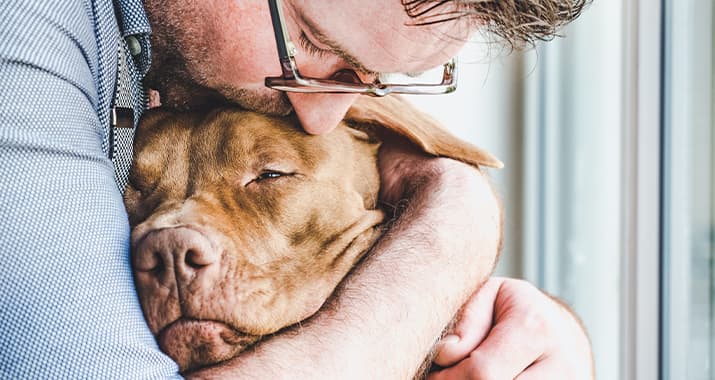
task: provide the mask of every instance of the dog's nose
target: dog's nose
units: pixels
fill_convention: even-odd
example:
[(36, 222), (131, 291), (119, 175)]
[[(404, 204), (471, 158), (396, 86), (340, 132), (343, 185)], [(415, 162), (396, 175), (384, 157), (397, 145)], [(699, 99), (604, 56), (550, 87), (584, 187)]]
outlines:
[(168, 228), (149, 232), (139, 243), (135, 248), (133, 258), (134, 269), (141, 274), (149, 276), (163, 285), (169, 287), (174, 280), (179, 285), (187, 285), (191, 283), (198, 286), (207, 285), (217, 276), (221, 252), (215, 248), (204, 234), (189, 228), (180, 227), (178, 228)]

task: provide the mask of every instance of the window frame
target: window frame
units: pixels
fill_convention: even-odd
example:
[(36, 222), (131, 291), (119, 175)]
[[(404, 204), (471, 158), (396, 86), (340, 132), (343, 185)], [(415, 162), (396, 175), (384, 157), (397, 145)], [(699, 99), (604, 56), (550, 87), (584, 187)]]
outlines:
[(622, 238), (623, 249), (622, 276), (622, 305), (621, 379), (647, 380), (660, 378), (660, 364), (661, 256), (661, 242), (659, 238), (661, 234), (661, 160), (662, 114), (652, 110), (662, 110), (662, 7), (659, 1), (639, 0), (635, 2), (624, 2), (624, 23), (627, 27), (623, 67), (625, 72), (624, 80), (623, 151), (624, 158), (623, 179), (623, 223), (625, 227)]

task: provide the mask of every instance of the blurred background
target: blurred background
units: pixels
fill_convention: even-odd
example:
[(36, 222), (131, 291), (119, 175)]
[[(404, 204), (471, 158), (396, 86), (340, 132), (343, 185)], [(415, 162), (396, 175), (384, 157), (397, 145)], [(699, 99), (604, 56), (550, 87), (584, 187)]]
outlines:
[(565, 36), (523, 52), (512, 52), (475, 40), (460, 56), (459, 91), (446, 96), (410, 98), (462, 137), (496, 154), (505, 164), (505, 169), (490, 172), (506, 208), (505, 243), (497, 273), (527, 279), (570, 303), (586, 324), (593, 344), (598, 379), (715, 379), (715, 283), (713, 230), (715, 177), (713, 100), (714, 8), (711, 0), (595, 0), (579, 19), (562, 32)]

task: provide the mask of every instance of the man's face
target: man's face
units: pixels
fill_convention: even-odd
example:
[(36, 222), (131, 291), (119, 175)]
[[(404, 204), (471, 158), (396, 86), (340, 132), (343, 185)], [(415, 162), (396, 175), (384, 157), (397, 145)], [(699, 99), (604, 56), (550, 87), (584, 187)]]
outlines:
[[(332, 130), (358, 95), (284, 93), (264, 87), (264, 77), (281, 75), (271, 20), (267, 1), (211, 0), (200, 1), (182, 0), (148, 0), (147, 4), (153, 27), (166, 29), (159, 34), (170, 37), (172, 48), (178, 49), (185, 70), (193, 82), (216, 90), (224, 96), (246, 108), (262, 112), (284, 114), (293, 109), (307, 132), (317, 134)], [(342, 69), (352, 69), (366, 82), (374, 80), (374, 73), (410, 73), (423, 71), (443, 64), (456, 54), (469, 34), (469, 23), (464, 20), (441, 23), (429, 26), (410, 26), (412, 21), (399, 0), (344, 0), (338, 1), (298, 0), (285, 0), (283, 6), (287, 30), (297, 48), (296, 61), (301, 74), (308, 77), (327, 78)]]

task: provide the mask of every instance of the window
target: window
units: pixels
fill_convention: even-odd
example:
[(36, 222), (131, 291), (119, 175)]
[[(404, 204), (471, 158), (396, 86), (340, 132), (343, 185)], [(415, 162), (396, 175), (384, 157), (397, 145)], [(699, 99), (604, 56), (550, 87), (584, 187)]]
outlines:
[(665, 4), (664, 84), (663, 205), (663, 348), (662, 355), (664, 379), (715, 379), (715, 315), (715, 280), (713, 268), (713, 232), (715, 168), (712, 149), (715, 136), (713, 132), (713, 73), (715, 69), (713, 58), (713, 7), (712, 1), (683, 0), (678, 1), (668, 0)]
[(506, 163), (505, 169), (491, 173), (506, 205), (505, 246), (498, 273), (527, 279), (570, 303), (585, 322), (592, 340), (598, 379), (646, 380), (715, 379), (715, 115), (712, 108), (715, 101), (715, 7), (710, 0), (596, 0), (575, 23), (564, 30), (565, 38), (546, 43), (527, 53), (503, 56), (476, 42), (462, 58), (460, 89), (454, 94), (435, 99), (413, 98), (459, 135), (493, 152)]

